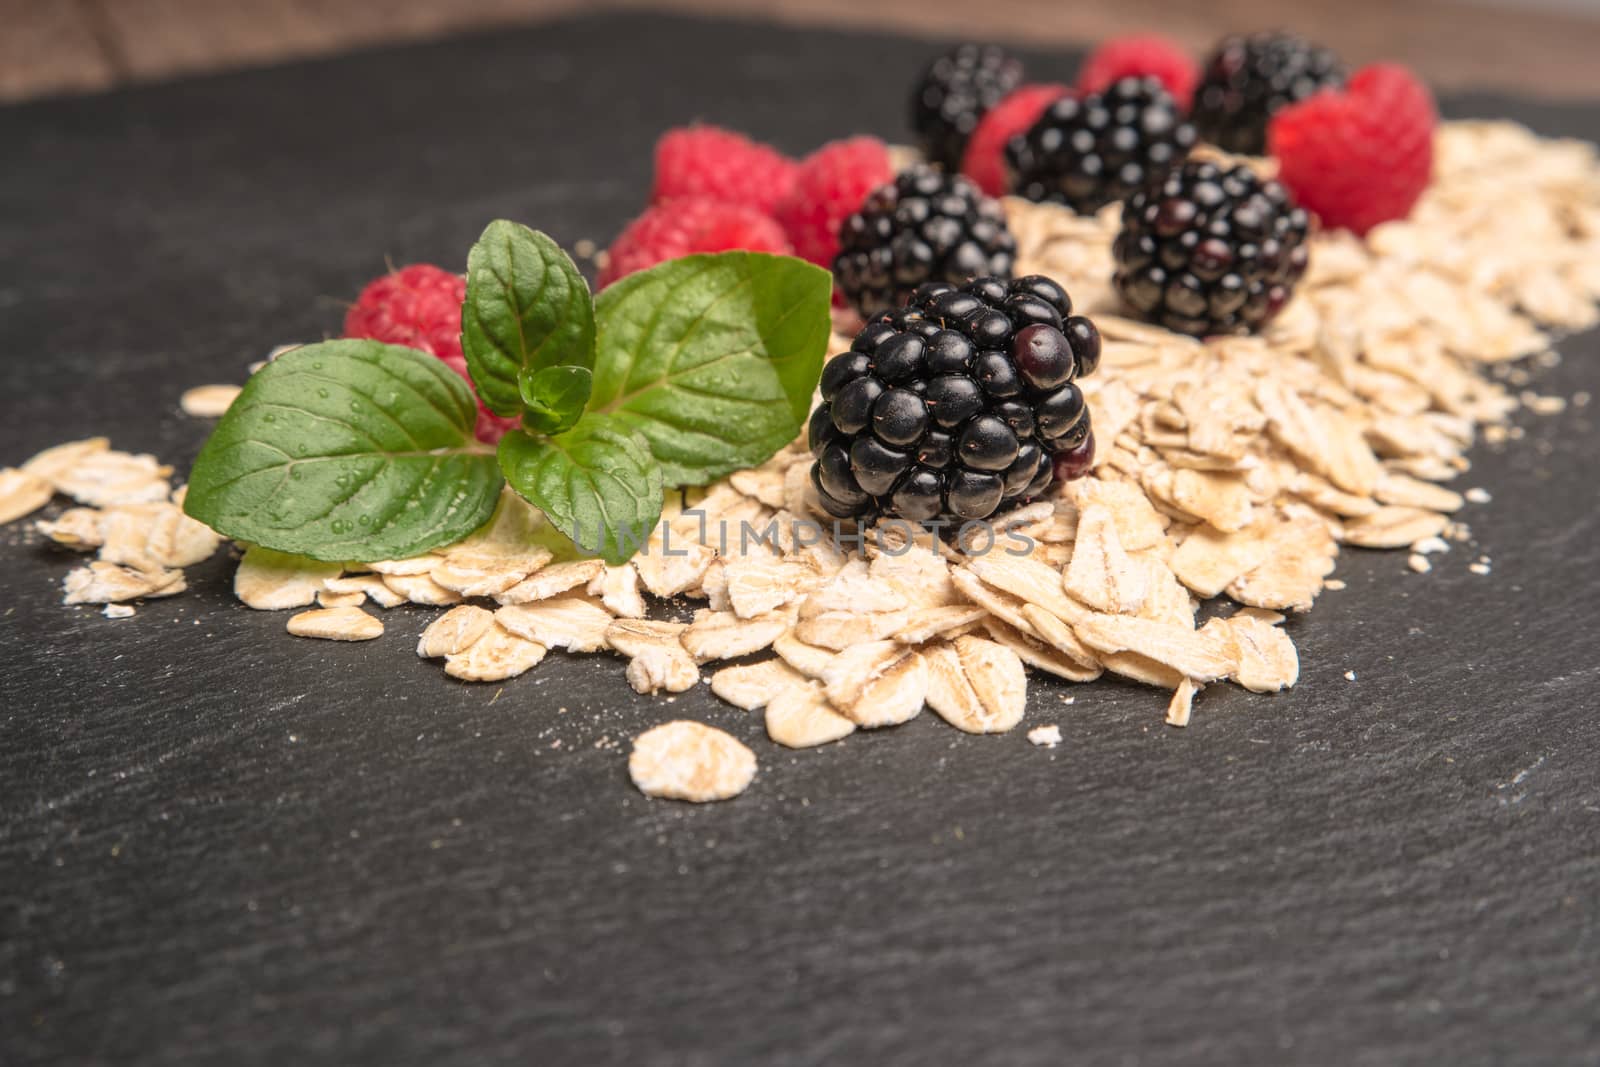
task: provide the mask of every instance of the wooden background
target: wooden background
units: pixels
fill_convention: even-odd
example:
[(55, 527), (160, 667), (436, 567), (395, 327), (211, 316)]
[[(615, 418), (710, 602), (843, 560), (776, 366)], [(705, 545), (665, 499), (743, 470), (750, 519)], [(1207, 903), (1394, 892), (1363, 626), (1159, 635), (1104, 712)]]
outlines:
[[(87, 90), (205, 70), (223, 69), (536, 20), (570, 12), (633, 8), (763, 16), (796, 23), (897, 29), (905, 32), (958, 36), (974, 35), (971, 0), (406, 0), (0, 0), (0, 100)], [(1119, 0), (1093, 3), (1070, 0), (984, 0), (985, 36), (1041, 44), (1081, 43), (1136, 29), (1159, 29), (1202, 49), (1224, 31), (1289, 25), (1336, 48), (1353, 64), (1386, 57), (1409, 63), (1440, 87), (1479, 86), (1566, 97), (1600, 95), (1600, 18), (1594, 10), (1528, 10), (1512, 0), (1239, 0)]]

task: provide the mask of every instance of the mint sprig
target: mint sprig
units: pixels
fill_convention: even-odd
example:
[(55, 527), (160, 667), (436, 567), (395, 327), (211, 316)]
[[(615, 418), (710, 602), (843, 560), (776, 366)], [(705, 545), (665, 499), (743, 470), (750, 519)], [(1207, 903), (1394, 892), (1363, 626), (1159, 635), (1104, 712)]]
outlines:
[(489, 225), (470, 253), (462, 341), (470, 373), (483, 403), (502, 416), (520, 415), (523, 427), (504, 436), (495, 455), (472, 439), (476, 404), (463, 382), (440, 361), (415, 351), (370, 341), (330, 341), (289, 353), (255, 375), (225, 416), (196, 462), (185, 506), (189, 514), (236, 539), (320, 559), (367, 561), (415, 554), (459, 540), (490, 519), (504, 479), (583, 549), (616, 564), (639, 550), (659, 518), (663, 486), (703, 483), (763, 461), (796, 437), (808, 413), (829, 333), (829, 273), (795, 258), (743, 252), (689, 256), (625, 278), (594, 299), (570, 258), (546, 234), (499, 220)]

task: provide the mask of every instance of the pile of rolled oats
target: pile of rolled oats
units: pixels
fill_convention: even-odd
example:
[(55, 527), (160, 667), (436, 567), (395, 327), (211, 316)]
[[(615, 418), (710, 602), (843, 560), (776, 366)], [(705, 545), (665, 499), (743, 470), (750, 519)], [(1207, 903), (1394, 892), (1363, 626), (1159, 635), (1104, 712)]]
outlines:
[(104, 437), (66, 443), (43, 451), (19, 467), (0, 470), (0, 523), (11, 522), (45, 506), (59, 492), (80, 504), (37, 524), (40, 531), (59, 544), (78, 551), (96, 553), (96, 560), (69, 573), (64, 582), (66, 604), (102, 604), (107, 617), (124, 618), (134, 614), (130, 601), (174, 596), (187, 588), (182, 568), (197, 564), (212, 556), (223, 543), (218, 534), (182, 513), (183, 489), (174, 490), (169, 480), (173, 469), (147, 454), (136, 455), (112, 450)]
[[(234, 580), (240, 600), (262, 610), (304, 609), (287, 620), (290, 634), (343, 641), (379, 637), (384, 624), (365, 609), (407, 603), (448, 608), (424, 632), (416, 652), (465, 682), (503, 681), (534, 668), (551, 648), (620, 654), (637, 692), (685, 692), (702, 682), (733, 706), (762, 712), (772, 741), (800, 749), (913, 719), (926, 707), (966, 733), (1008, 732), (1024, 720), (1029, 671), (1086, 683), (1109, 671), (1171, 692), (1166, 722), (1184, 726), (1203, 687), (1226, 681), (1266, 694), (1294, 685), (1300, 666), (1282, 612), (1308, 610), (1330, 579), (1341, 544), (1408, 551), (1414, 571), (1466, 533), (1452, 517), (1466, 500), (1446, 485), (1469, 467), (1465, 454), (1481, 429), (1503, 441), (1514, 409), (1559, 410), (1554, 399), (1515, 394), (1484, 369), (1548, 351), (1551, 330), (1592, 327), (1600, 294), (1600, 172), (1592, 145), (1541, 139), (1508, 122), (1458, 122), (1439, 130), (1436, 181), (1409, 221), (1380, 226), (1364, 242), (1342, 233), (1318, 234), (1297, 296), (1265, 335), (1200, 342), (1120, 317), (1109, 284), (1117, 208), (1088, 219), (1049, 205), (1006, 203), (1019, 246), (1018, 272), (1056, 277), (1107, 339), (1099, 375), (1084, 382), (1100, 447), (1095, 471), (977, 533), (941, 541), (901, 523), (839, 528), (814, 503), (803, 441), (670, 507), (648, 547), (624, 566), (560, 557), (541, 515), (508, 491), (492, 524), (464, 542), (421, 557), (339, 567), (247, 548)], [(62, 492), (85, 504), (39, 526), (52, 539), (100, 558), (66, 576), (66, 603), (122, 603), (181, 591), (182, 568), (214, 552), (218, 539), (180, 513), (163, 468), (150, 458), (113, 452), (102, 439), (57, 447), (0, 476), (0, 520), (15, 520)], [(754, 755), (723, 732), (680, 721), (638, 737), (629, 770), (645, 793), (691, 800), (719, 799), (742, 792), (755, 774)], [(1201, 601), (1226, 595), (1238, 609), (1196, 626)], [(191, 392), (186, 408), (211, 412), (224, 392)], [(1037, 745), (1059, 744), (1059, 733), (1042, 724), (1028, 733)]]

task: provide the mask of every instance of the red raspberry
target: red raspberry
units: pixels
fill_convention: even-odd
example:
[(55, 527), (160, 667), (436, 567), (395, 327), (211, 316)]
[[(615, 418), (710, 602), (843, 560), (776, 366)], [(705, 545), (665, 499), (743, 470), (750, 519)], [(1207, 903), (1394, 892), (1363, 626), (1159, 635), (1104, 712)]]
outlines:
[(1175, 40), (1156, 34), (1134, 34), (1111, 39), (1103, 43), (1090, 54), (1078, 75), (1077, 88), (1082, 93), (1100, 93), (1121, 78), (1132, 76), (1154, 76), (1160, 80), (1182, 108), (1188, 109), (1199, 77), (1199, 69), (1187, 50)]
[(461, 334), (461, 310), (465, 295), (464, 277), (429, 264), (415, 264), (377, 278), (367, 285), (347, 312), (343, 335), (348, 338), (368, 338), (419, 349), (449, 361), (462, 359)]
[[(345, 338), (368, 338), (418, 349), (438, 357), (472, 386), (461, 342), (462, 304), (465, 298), (465, 279), (431, 264), (416, 264), (377, 278), (366, 286), (347, 313), (344, 326)], [(480, 440), (494, 442), (519, 423), (518, 418), (497, 416), (480, 403), (475, 433)]]
[(749, 205), (720, 202), (703, 196), (671, 200), (654, 206), (630, 223), (611, 245), (598, 280), (602, 288), (624, 276), (674, 258), (696, 253), (715, 252), (739, 249), (786, 254), (793, 250), (776, 220)]
[(974, 181), (986, 195), (998, 197), (1005, 193), (1010, 185), (1005, 159), (1005, 148), (1011, 138), (1024, 132), (1034, 124), (1049, 104), (1073, 91), (1066, 86), (1055, 84), (1034, 84), (1019, 87), (983, 116), (967, 143), (961, 166), (962, 173)]
[(777, 205), (774, 214), (787, 233), (797, 255), (829, 269), (839, 248), (838, 231), (843, 221), (857, 210), (870, 192), (894, 178), (889, 153), (883, 142), (871, 136), (859, 136), (825, 144), (801, 162), (793, 191)]
[(752, 206), (768, 214), (793, 185), (798, 164), (771, 147), (753, 141), (737, 133), (708, 125), (694, 125), (667, 131), (657, 142), (655, 150), (655, 179), (651, 203), (684, 197), (702, 197)]
[(1406, 69), (1397, 65), (1375, 64), (1356, 72), (1343, 92), (1328, 89), (1276, 113), (1268, 128), (1268, 151), (1280, 161), (1280, 178), (1303, 207), (1317, 214), (1326, 228), (1344, 227), (1361, 236), (1379, 223), (1406, 217), (1431, 180), (1436, 112), (1430, 91)]
[(475, 434), (478, 440), (493, 444), (498, 442), (507, 432), (520, 426), (520, 416), (503, 417), (495, 414), (480, 402)]

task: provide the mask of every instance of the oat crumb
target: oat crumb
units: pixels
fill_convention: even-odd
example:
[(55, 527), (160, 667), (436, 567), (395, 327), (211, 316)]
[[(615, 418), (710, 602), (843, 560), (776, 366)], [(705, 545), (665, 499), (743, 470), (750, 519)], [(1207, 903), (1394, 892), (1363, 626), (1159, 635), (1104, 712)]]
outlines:
[(1530, 391), (1524, 391), (1520, 396), (1523, 406), (1536, 415), (1547, 416), (1559, 414), (1565, 411), (1567, 404), (1567, 400), (1559, 396), (1542, 396)]
[(1471, 503), (1480, 504), (1487, 504), (1492, 500), (1492, 496), (1487, 490), (1480, 487), (1475, 487), (1467, 490), (1464, 494), (1465, 499)]
[(1166, 720), (1167, 724), (1178, 728), (1187, 727), (1191, 721), (1193, 701), (1200, 689), (1191, 679), (1184, 677), (1169, 702)]
[(133, 617), (136, 613), (134, 607), (128, 604), (110, 603), (105, 606), (103, 613), (107, 619), (123, 619)]
[(1347, 583), (1341, 579), (1331, 579), (1325, 582), (1325, 589), (1332, 591), (1340, 591), (1347, 588)]
[(1033, 728), (1028, 731), (1027, 738), (1033, 745), (1049, 748), (1053, 748), (1061, 744), (1062, 738), (1059, 726), (1052, 724)]
[(1356, 681), (1357, 677), (1356, 672), (1352, 670), (1347, 670), (1344, 674), (1344, 678), (1348, 681), (1352, 682)]
[(1432, 564), (1426, 556), (1419, 553), (1412, 553), (1408, 558), (1407, 564), (1410, 570), (1419, 574), (1428, 574), (1432, 569)]

